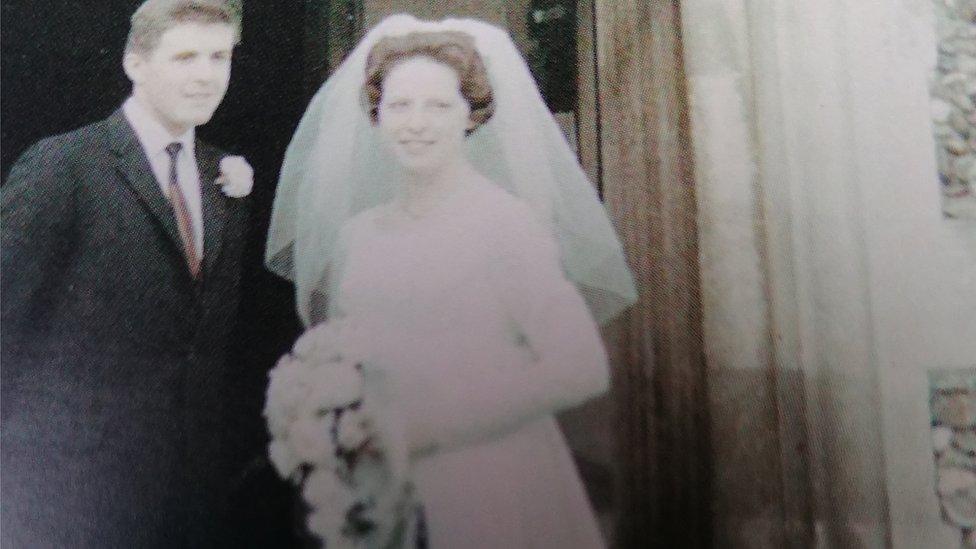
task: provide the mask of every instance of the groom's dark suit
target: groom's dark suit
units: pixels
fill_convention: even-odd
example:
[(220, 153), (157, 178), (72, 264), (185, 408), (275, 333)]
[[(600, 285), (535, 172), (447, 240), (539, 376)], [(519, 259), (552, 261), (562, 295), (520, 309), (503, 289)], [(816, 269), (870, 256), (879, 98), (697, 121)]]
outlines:
[(246, 200), (225, 197), (215, 183), (221, 152), (198, 141), (195, 149), (202, 187), (204, 237), (202, 275), (195, 281), (188, 270), (175, 217), (132, 128), (120, 109), (106, 120), (36, 144), (18, 160), (2, 190), (2, 427), (2, 545), (122, 547), (209, 545), (216, 539), (227, 477), (221, 452), (226, 376), (225, 351), (237, 308), (243, 239), (247, 219)]

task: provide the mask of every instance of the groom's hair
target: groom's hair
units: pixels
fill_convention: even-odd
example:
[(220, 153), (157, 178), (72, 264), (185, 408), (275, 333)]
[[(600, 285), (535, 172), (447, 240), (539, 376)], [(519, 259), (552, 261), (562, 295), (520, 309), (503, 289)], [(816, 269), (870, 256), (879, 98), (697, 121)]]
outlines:
[(124, 53), (148, 54), (154, 50), (165, 32), (178, 25), (188, 23), (213, 24), (223, 24), (231, 26), (235, 33), (235, 45), (240, 42), (241, 28), (241, 0), (146, 0), (132, 15), (130, 29)]
[(399, 63), (415, 57), (424, 57), (443, 64), (453, 69), (458, 76), (461, 96), (468, 102), (471, 110), (470, 119), (475, 125), (465, 133), (469, 134), (489, 120), (494, 112), (495, 106), (491, 84), (483, 61), (476, 48), (473, 38), (468, 34), (457, 31), (435, 31), (431, 32), (414, 32), (401, 36), (390, 36), (382, 38), (372, 47), (367, 58), (363, 88), (363, 99), (371, 120), (375, 125), (378, 121), (378, 111), (382, 96), (383, 81), (389, 72)]

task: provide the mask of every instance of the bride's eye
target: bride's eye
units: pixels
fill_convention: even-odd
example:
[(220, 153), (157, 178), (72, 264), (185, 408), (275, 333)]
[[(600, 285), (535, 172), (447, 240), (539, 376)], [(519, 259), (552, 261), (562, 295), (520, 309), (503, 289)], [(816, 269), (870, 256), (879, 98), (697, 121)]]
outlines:
[(406, 100), (399, 99), (397, 100), (393, 100), (385, 104), (388, 108), (396, 110), (400, 110), (407, 107), (408, 103)]

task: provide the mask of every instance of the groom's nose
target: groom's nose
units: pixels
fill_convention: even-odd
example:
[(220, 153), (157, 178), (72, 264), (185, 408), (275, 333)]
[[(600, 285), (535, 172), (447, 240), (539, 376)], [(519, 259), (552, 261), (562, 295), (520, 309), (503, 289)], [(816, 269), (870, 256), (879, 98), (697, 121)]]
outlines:
[(191, 68), (191, 75), (194, 80), (204, 82), (211, 82), (219, 78), (219, 71), (223, 70), (223, 67), (209, 59), (206, 58), (196, 59)]

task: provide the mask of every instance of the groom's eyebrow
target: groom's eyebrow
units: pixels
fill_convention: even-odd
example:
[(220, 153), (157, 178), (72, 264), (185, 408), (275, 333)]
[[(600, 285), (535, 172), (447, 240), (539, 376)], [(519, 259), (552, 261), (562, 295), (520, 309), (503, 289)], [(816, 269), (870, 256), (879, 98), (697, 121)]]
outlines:
[(230, 57), (232, 53), (232, 49), (221, 49), (210, 52), (203, 52), (199, 50), (191, 49), (179, 50), (172, 55), (173, 59), (181, 60), (194, 58), (200, 56), (201, 54), (208, 53), (210, 57), (223, 58)]

